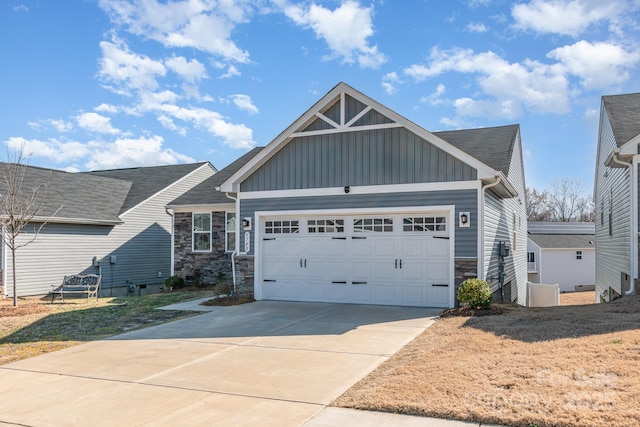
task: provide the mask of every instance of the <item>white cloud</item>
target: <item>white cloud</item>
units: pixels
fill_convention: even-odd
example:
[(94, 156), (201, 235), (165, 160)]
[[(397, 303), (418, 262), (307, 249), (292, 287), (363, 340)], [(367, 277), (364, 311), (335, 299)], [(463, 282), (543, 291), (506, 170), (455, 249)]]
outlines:
[(382, 84), (381, 84), (386, 93), (390, 95), (394, 95), (397, 91), (397, 85), (401, 83), (401, 81), (398, 76), (396, 72), (389, 72), (383, 76), (383, 80)]
[(431, 94), (420, 99), (420, 102), (429, 104), (433, 106), (442, 104), (444, 101), (440, 98), (446, 91), (446, 87), (442, 84), (438, 84), (435, 91)]
[(112, 126), (110, 120), (112, 120), (108, 117), (103, 116), (94, 112), (89, 112), (78, 115), (76, 118), (78, 126), (90, 132), (96, 133), (107, 134), (115, 135), (120, 133), (120, 131)]
[(237, 67), (232, 64), (231, 63), (228, 67), (227, 72), (221, 75), (219, 79), (226, 79), (234, 77), (242, 75), (241, 74), (241, 73)]
[[(469, 49), (455, 49), (442, 52), (435, 47), (430, 53), (428, 65), (414, 65), (405, 69), (404, 73), (419, 82), (448, 72), (457, 72), (477, 75), (477, 81), (484, 94), (492, 98), (491, 100), (475, 101), (465, 98), (458, 100), (456, 107), (460, 113), (493, 117), (499, 112), (510, 118), (515, 117), (524, 109), (536, 113), (565, 113), (569, 108), (568, 81), (561, 66), (543, 64), (537, 61), (526, 60), (521, 63), (510, 63), (493, 52), (476, 53)], [(493, 110), (482, 110), (489, 107)]]
[(106, 82), (115, 86), (105, 86), (108, 88), (121, 95), (131, 95), (131, 91), (146, 90), (155, 90), (159, 87), (156, 77), (166, 75), (166, 68), (161, 61), (154, 60), (144, 55), (134, 53), (123, 43), (117, 40), (115, 43), (104, 41), (100, 43), (103, 55), (101, 61), (99, 75)]
[(80, 142), (74, 141), (62, 141), (55, 139), (49, 139), (45, 141), (36, 139), (26, 139), (22, 137), (11, 137), (5, 141), (5, 145), (13, 150), (22, 148), (25, 156), (47, 158), (59, 163), (81, 159), (89, 153), (88, 147)]
[(230, 96), (233, 102), (239, 109), (250, 113), (251, 114), (255, 114), (259, 112), (258, 108), (254, 105), (252, 101), (250, 96), (245, 94), (237, 94)]
[(488, 28), (482, 23), (476, 23), (472, 22), (468, 24), (467, 24), (465, 28), (468, 32), (473, 33), (483, 33), (488, 31)]
[(23, 4), (19, 4), (21, 5), (13, 6), (13, 8), (12, 8), (14, 12), (22, 12), (26, 13), (29, 12), (29, 8), (25, 5)]
[(92, 170), (144, 166), (163, 165), (190, 162), (195, 161), (191, 157), (178, 153), (174, 150), (161, 147), (164, 141), (162, 137), (158, 136), (150, 136), (152, 137), (128, 138), (118, 139), (111, 143), (101, 143), (97, 142), (89, 143), (92, 147), (90, 157), (86, 164), (87, 167)]
[(514, 5), (511, 10), (515, 22), (514, 26), (519, 29), (530, 30), (541, 33), (552, 33), (564, 35), (576, 36), (583, 32), (591, 25), (604, 21), (616, 21), (619, 15), (632, 6), (628, 0), (533, 0), (528, 3), (522, 3)]
[(249, 63), (249, 53), (239, 48), (231, 39), (231, 34), (237, 24), (246, 22), (252, 11), (252, 0), (221, 1), (199, 0), (167, 1), (147, 0), (132, 3), (126, 0), (100, 0), (99, 5), (107, 12), (114, 23), (124, 28), (130, 33), (155, 40), (167, 47), (192, 48), (218, 56), (232, 62)]
[(314, 3), (307, 7), (299, 5), (289, 5), (284, 7), (284, 13), (298, 25), (304, 28), (309, 28), (313, 30), (317, 38), (324, 39), (333, 53), (324, 59), (342, 58), (345, 63), (352, 63), (357, 61), (360, 67), (378, 69), (387, 59), (378, 49), (376, 45), (371, 46), (367, 40), (374, 34), (372, 18), (373, 6), (363, 8), (355, 1), (347, 0), (333, 11)]
[(174, 56), (164, 61), (167, 67), (189, 83), (194, 83), (202, 79), (207, 77), (205, 66), (196, 59), (188, 60), (181, 56)]
[(625, 82), (629, 79), (629, 71), (640, 62), (640, 53), (626, 50), (622, 47), (611, 43), (592, 43), (582, 40), (572, 45), (558, 48), (548, 53), (547, 57), (558, 60), (565, 68), (568, 73), (578, 76), (581, 80), (582, 86), (587, 89), (606, 89)]
[(105, 113), (114, 114), (118, 112), (118, 107), (115, 106), (110, 104), (103, 103), (94, 108), (94, 111)]
[(46, 119), (48, 120), (29, 121), (27, 124), (33, 129), (40, 132), (48, 128), (52, 128), (59, 133), (63, 133), (72, 131), (74, 126), (73, 123), (69, 122), (59, 119)]

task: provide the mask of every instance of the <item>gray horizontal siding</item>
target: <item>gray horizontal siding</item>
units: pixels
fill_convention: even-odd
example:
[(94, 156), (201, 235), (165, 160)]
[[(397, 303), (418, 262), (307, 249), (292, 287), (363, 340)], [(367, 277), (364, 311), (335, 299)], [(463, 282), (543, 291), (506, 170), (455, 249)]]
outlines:
[[(416, 192), (388, 194), (358, 195), (348, 194), (337, 196), (322, 196), (241, 200), (240, 207), (240, 218), (253, 217), (256, 211), (319, 210), (328, 209), (348, 209), (357, 208), (368, 209), (390, 207), (432, 206), (456, 205), (455, 219), (458, 212), (470, 212), (472, 220), (470, 228), (458, 228), (456, 220), (455, 241), (455, 257), (477, 257), (477, 222), (473, 219), (477, 217), (477, 190), (457, 190), (452, 191)], [(240, 247), (244, 247), (244, 241), (240, 241)], [(254, 248), (252, 244), (251, 254)]]
[[(605, 164), (606, 158), (617, 146), (607, 114), (605, 112), (601, 118), (597, 158), (595, 195), (596, 217), (596, 233), (595, 237), (596, 259), (596, 282), (598, 296), (612, 288), (617, 292), (622, 294), (621, 281), (621, 274), (631, 275), (631, 252), (630, 248), (631, 236), (630, 230), (631, 218), (631, 183), (630, 170), (626, 168), (608, 168)], [(609, 235), (609, 215), (610, 211), (612, 222), (612, 235)]]
[(329, 134), (295, 138), (284, 147), (241, 184), (241, 191), (257, 191), (357, 186), (475, 180), (477, 176), (476, 170), (425, 140), (404, 128), (385, 129)]

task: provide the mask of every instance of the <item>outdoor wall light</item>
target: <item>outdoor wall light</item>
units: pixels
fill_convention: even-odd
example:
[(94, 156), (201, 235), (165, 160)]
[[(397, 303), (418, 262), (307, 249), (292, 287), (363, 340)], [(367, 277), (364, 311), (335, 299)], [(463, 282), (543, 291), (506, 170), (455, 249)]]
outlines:
[(468, 212), (460, 212), (459, 215), (459, 227), (470, 227), (470, 213)]
[(243, 230), (251, 230), (251, 218), (249, 217), (244, 217), (242, 221)]

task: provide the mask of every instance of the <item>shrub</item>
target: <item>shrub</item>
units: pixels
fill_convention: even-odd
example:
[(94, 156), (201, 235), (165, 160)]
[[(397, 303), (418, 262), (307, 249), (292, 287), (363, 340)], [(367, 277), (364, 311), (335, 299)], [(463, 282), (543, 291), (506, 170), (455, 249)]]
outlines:
[(175, 275), (167, 278), (164, 282), (165, 289), (170, 290), (174, 288), (176, 289), (183, 288), (185, 283), (184, 279), (179, 276)]
[(476, 278), (468, 279), (463, 282), (457, 292), (457, 299), (466, 305), (475, 308), (484, 308), (489, 307), (492, 301), (492, 294), (488, 284), (486, 281)]

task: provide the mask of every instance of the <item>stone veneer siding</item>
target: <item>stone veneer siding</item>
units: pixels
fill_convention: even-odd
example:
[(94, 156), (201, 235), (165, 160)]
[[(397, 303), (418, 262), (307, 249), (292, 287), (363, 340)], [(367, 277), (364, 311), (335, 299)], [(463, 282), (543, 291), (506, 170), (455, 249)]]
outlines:
[(235, 257), (236, 283), (238, 293), (249, 294), (254, 295), (254, 256), (244, 256), (240, 255)]
[(174, 274), (185, 279), (198, 280), (203, 284), (214, 284), (222, 277), (231, 277), (232, 273), (231, 266), (231, 253), (225, 252), (225, 212), (212, 212), (212, 252), (192, 252), (192, 213), (176, 212), (174, 219)]
[[(456, 259), (454, 262), (454, 272), (455, 276), (454, 281), (454, 298), (457, 293), (460, 286), (463, 281), (468, 279), (477, 277), (477, 259)], [(455, 301), (455, 305), (459, 307), (459, 302), (456, 296)]]

